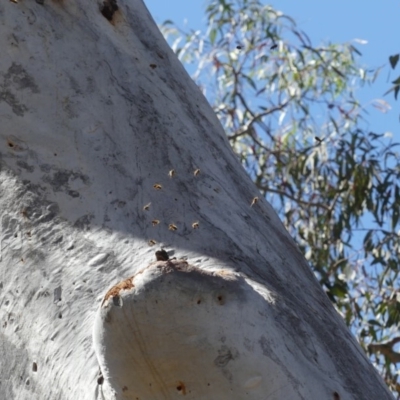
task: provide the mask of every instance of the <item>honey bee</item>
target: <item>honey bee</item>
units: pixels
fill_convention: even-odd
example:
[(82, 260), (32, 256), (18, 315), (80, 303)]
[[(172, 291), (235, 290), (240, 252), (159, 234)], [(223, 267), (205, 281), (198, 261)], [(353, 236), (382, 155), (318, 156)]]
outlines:
[(194, 172), (194, 176), (198, 176), (200, 173), (200, 169), (196, 169)]
[(250, 207), (251, 207), (257, 203), (259, 199), (258, 197), (254, 197), (251, 203)]
[(174, 169), (173, 169), (169, 171), (168, 176), (172, 178), (176, 173)]
[(149, 204), (146, 204), (143, 208), (144, 211), (148, 211), (150, 207), (151, 203), (147, 203)]
[(154, 246), (157, 242), (154, 240), (152, 239), (148, 241), (149, 246)]
[(157, 183), (153, 185), (153, 188), (157, 190), (161, 190), (162, 189), (162, 185)]
[(198, 229), (199, 227), (199, 222), (197, 221), (193, 223), (192, 226), (193, 229)]
[(170, 225), (169, 223), (169, 230), (174, 231), (176, 231), (178, 229), (177, 226), (171, 223)]
[(155, 219), (152, 220), (152, 225), (155, 226), (159, 224), (161, 222), (159, 220)]

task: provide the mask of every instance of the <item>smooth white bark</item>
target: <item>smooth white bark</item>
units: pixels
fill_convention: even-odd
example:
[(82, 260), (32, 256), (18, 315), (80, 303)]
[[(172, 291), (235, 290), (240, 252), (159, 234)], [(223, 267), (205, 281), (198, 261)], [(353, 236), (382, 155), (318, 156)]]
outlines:
[[(231, 150), (222, 129), (208, 104), (164, 41), (141, 0), (120, 1), (111, 22), (100, 13), (101, 2), (78, 0), (45, 0), (43, 5), (31, 0), (0, 3), (0, 164), (1, 259), (0, 270), (0, 392), (5, 399), (59, 400), (114, 399), (176, 399), (330, 399), (337, 393), (341, 399), (391, 399), (386, 387), (318, 285), (304, 259), (269, 205), (263, 199), (249, 207), (257, 192)], [(174, 251), (178, 260), (187, 257), (188, 269), (180, 270), (166, 260), (153, 265), (155, 249), (163, 246)], [(122, 289), (102, 303), (104, 296), (112, 286), (132, 275), (134, 287)], [(106, 380), (99, 386), (99, 363)], [(95, 319), (94, 335), (97, 357), (93, 351), (92, 333)], [(223, 305), (217, 298), (222, 289)]]

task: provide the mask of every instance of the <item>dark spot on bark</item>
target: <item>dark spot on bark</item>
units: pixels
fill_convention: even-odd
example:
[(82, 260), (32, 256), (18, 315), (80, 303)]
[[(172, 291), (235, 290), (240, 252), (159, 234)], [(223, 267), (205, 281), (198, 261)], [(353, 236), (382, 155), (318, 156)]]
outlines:
[(176, 388), (178, 392), (180, 392), (182, 395), (186, 395), (186, 388), (183, 382), (178, 382), (178, 384)]
[(156, 251), (155, 254), (157, 261), (167, 261), (169, 260), (169, 256), (167, 252), (163, 249)]
[(40, 92), (34, 80), (21, 65), (14, 63), (13, 62), (4, 77), (4, 87), (14, 86), (17, 90), (25, 89), (29, 89), (33, 93), (38, 93)]
[(24, 161), (19, 161), (18, 160), (17, 165), (23, 169), (24, 169), (28, 172), (32, 173), (34, 171), (34, 167), (29, 165)]
[(270, 343), (269, 342), (264, 336), (262, 336), (259, 341), (259, 343), (261, 347), (263, 355), (271, 358), (272, 353), (273, 354)]
[(121, 307), (122, 307), (122, 300), (119, 295), (116, 295), (112, 297), (113, 302), (114, 306)]
[(75, 221), (74, 226), (83, 230), (89, 230), (92, 219), (94, 219), (94, 215), (92, 214), (86, 214), (88, 215), (84, 215)]
[(218, 352), (219, 354), (214, 361), (214, 363), (216, 366), (221, 368), (226, 366), (229, 362), (229, 361), (233, 360), (238, 357), (238, 353), (236, 349), (231, 349), (224, 345), (221, 348)]
[(118, 6), (116, 0), (105, 0), (102, 5), (100, 9), (100, 10), (102, 14), (107, 20), (112, 21), (114, 14), (118, 9)]
[(153, 69), (154, 69), (158, 66), (155, 64), (150, 64), (149, 66)]
[(32, 369), (33, 372), (37, 372), (37, 363), (35, 362), (33, 362)]
[(128, 389), (127, 385), (126, 387), (125, 385), (122, 389), (123, 392), (127, 391)]
[[(47, 176), (43, 177), (44, 181), (50, 184), (55, 192), (64, 191), (70, 195), (70, 196), (75, 197), (79, 196), (76, 191), (72, 191), (69, 187), (69, 183), (78, 180), (78, 179), (82, 181), (82, 183), (86, 185), (89, 184), (89, 178), (85, 175), (73, 171), (59, 169), (51, 176)], [(41, 165), (40, 168), (45, 172), (49, 172), (48, 165)]]
[(80, 197), (79, 196), (79, 192), (72, 190), (70, 190), (66, 193), (68, 193), (68, 195), (74, 198)]
[(56, 303), (62, 300), (62, 290), (61, 286), (58, 286), (58, 287), (54, 289), (54, 303)]

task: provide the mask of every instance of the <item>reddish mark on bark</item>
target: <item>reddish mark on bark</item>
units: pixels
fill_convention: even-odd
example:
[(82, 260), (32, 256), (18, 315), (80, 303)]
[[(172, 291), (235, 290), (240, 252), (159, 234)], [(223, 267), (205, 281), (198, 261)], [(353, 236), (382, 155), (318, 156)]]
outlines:
[(183, 382), (179, 381), (177, 387), (176, 386), (177, 391), (184, 395), (186, 395), (186, 388)]
[(102, 305), (103, 305), (105, 301), (112, 297), (120, 296), (119, 295), (120, 291), (123, 290), (128, 290), (134, 287), (133, 280), (133, 276), (132, 276), (119, 283), (111, 288), (106, 294), (103, 300)]

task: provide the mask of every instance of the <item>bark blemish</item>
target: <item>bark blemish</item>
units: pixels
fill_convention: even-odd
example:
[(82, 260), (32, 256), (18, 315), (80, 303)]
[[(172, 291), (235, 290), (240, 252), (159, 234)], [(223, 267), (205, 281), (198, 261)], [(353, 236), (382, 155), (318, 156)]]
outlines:
[(121, 290), (128, 290), (133, 288), (134, 287), (133, 280), (133, 276), (132, 276), (112, 287), (106, 294), (103, 300), (102, 305), (110, 298), (113, 297), (119, 297), (119, 294)]
[(20, 141), (17, 137), (10, 135), (7, 139), (7, 146), (14, 151), (19, 152), (27, 150), (27, 147), (25, 143), (21, 140)]
[(177, 386), (176, 388), (179, 393), (183, 395), (186, 395), (186, 388), (183, 382), (179, 381)]
[(100, 10), (102, 14), (107, 20), (112, 21), (114, 14), (118, 9), (118, 6), (116, 0), (105, 0), (102, 5), (100, 9)]
[(235, 349), (231, 349), (226, 346), (222, 346), (220, 350), (218, 350), (219, 356), (214, 360), (214, 364), (218, 367), (222, 368), (226, 366), (229, 362), (230, 361), (235, 359), (238, 357), (238, 353)]

